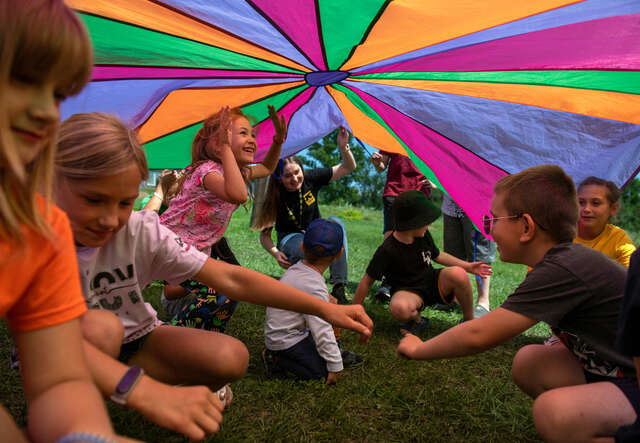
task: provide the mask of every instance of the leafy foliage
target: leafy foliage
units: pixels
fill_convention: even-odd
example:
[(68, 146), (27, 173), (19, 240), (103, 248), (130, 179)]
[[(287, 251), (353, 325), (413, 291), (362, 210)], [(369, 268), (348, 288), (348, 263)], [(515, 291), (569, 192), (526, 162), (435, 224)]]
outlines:
[(613, 222), (628, 231), (632, 231), (640, 233), (640, 179), (635, 178), (622, 190), (620, 209)]
[[(382, 193), (386, 175), (378, 173), (370, 162), (369, 156), (359, 144), (350, 137), (349, 144), (357, 165), (356, 169), (345, 177), (330, 184), (322, 189), (319, 198), (320, 204), (345, 204), (369, 207), (378, 209), (382, 209)], [(325, 136), (322, 140), (311, 145), (300, 158), (306, 168), (331, 167), (341, 162), (341, 157), (336, 141), (338, 130)]]

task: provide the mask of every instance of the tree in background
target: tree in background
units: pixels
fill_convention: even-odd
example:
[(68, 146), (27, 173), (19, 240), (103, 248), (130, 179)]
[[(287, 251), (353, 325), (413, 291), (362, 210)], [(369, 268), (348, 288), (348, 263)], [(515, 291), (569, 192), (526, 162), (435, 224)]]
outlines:
[(637, 247), (638, 246), (637, 242), (640, 235), (640, 179), (633, 179), (622, 191), (620, 209), (614, 218), (613, 223), (623, 228), (628, 232), (637, 234), (635, 239)]
[[(369, 157), (360, 144), (354, 141), (350, 135), (349, 145), (356, 161), (357, 166), (355, 170), (343, 178), (327, 185), (320, 194), (319, 201), (324, 204), (328, 203), (335, 204), (348, 204), (356, 206), (362, 206), (380, 209), (382, 205), (382, 193), (385, 181), (385, 174), (379, 174), (374, 168), (370, 161)], [(299, 157), (306, 168), (330, 167), (339, 164), (341, 160), (336, 141), (338, 130), (334, 130), (320, 141), (313, 144)]]

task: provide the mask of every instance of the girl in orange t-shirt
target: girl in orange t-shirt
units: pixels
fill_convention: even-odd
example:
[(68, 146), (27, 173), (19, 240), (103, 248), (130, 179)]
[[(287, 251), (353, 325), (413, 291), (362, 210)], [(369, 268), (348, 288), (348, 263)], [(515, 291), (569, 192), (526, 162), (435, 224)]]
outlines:
[(92, 49), (85, 29), (73, 12), (59, 0), (0, 1), (0, 173), (0, 316), (6, 318), (18, 350), (25, 396), (28, 406), (28, 423), (26, 434), (22, 433), (6, 410), (0, 406), (0, 426), (7, 441), (55, 441), (65, 436), (68, 441), (86, 440), (88, 435), (95, 441), (112, 441), (116, 440), (100, 394), (93, 384), (84, 356), (79, 318), (86, 310), (80, 288), (74, 247), (68, 219), (62, 211), (48, 202), (51, 191), (55, 135), (59, 119), (59, 104), (65, 97), (79, 92), (89, 79), (92, 61)]

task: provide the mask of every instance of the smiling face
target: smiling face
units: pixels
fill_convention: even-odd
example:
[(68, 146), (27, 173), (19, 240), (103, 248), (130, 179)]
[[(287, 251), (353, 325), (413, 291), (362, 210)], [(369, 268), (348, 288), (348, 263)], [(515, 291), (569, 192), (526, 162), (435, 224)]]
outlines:
[(617, 213), (619, 207), (618, 203), (611, 204), (607, 196), (607, 190), (605, 186), (597, 185), (585, 185), (580, 188), (578, 192), (578, 201), (580, 209), (580, 216), (578, 224), (578, 230), (579, 236), (588, 239), (594, 238), (602, 232), (606, 226), (610, 218)]
[(49, 77), (43, 80), (36, 80), (28, 78), (22, 78), (12, 79), (7, 85), (5, 91), (5, 107), (9, 121), (9, 136), (25, 165), (34, 160), (38, 153), (48, 145), (55, 132), (59, 117), (59, 105), (64, 97), (59, 91), (57, 82), (53, 78)]
[(304, 180), (303, 172), (300, 166), (294, 162), (286, 163), (284, 166), (281, 180), (284, 187), (287, 191), (296, 191), (301, 188)]
[(237, 163), (241, 166), (246, 166), (254, 162), (254, 158), (257, 148), (254, 129), (249, 120), (244, 117), (238, 117), (233, 120), (231, 127), (232, 132), (231, 143), (231, 148)]
[(68, 215), (76, 244), (91, 247), (100, 247), (109, 241), (127, 222), (138, 194), (139, 185), (142, 179), (138, 166), (133, 164), (120, 173), (107, 177), (83, 180), (69, 179), (62, 179), (55, 193), (56, 202)]

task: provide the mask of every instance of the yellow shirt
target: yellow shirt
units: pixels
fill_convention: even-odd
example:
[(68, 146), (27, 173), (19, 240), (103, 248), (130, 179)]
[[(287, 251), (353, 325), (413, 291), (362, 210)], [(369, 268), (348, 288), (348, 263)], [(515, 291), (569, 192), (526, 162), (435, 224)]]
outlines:
[(599, 251), (603, 253), (624, 266), (628, 268), (631, 255), (636, 249), (633, 243), (624, 230), (611, 224), (607, 224), (604, 230), (595, 238), (591, 240), (585, 240), (579, 237), (574, 238), (574, 242), (581, 244)]

